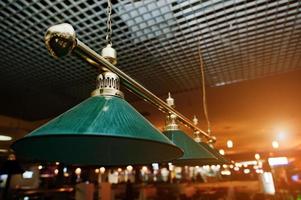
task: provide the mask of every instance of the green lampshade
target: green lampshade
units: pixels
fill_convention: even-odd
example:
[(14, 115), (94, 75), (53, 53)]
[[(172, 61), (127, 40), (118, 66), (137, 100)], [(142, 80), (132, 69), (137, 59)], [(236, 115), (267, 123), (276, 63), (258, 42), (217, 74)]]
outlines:
[(232, 162), (226, 158), (222, 155), (220, 154), (218, 150), (214, 148), (209, 146), (208, 144), (204, 142), (200, 142), (199, 144), (201, 145), (213, 154), (217, 159), (218, 160), (212, 160), (208, 163), (203, 164), (205, 165), (208, 164), (213, 164), (211, 165), (218, 164), (229, 164)]
[(197, 165), (201, 165), (201, 163), (208, 161), (217, 160), (217, 158), (207, 149), (201, 144), (199, 144), (193, 140), (193, 139), (186, 135), (183, 131), (179, 130), (168, 130), (163, 132), (171, 141), (179, 147), (184, 150), (184, 155), (181, 157), (177, 159), (172, 161), (173, 164), (180, 165), (192, 165), (190, 166)]
[(183, 155), (183, 151), (172, 143), (168, 138), (161, 133), (129, 104), (124, 99), (114, 96), (95, 96), (89, 98), (83, 102), (42, 126), (16, 142), (11, 146), (19, 158), (41, 161), (55, 161), (69, 164), (114, 166), (118, 165), (139, 164), (146, 164), (156, 162), (170, 161)]

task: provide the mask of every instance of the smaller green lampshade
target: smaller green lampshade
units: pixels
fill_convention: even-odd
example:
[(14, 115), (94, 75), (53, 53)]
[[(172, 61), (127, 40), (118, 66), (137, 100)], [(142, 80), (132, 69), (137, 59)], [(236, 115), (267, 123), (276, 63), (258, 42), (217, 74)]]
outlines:
[(203, 147), (203, 145), (196, 142), (182, 131), (180, 130), (168, 130), (163, 132), (171, 141), (179, 147), (184, 150), (184, 155), (181, 157), (177, 159), (172, 161), (173, 164), (178, 165), (189, 165), (191, 166), (202, 165), (203, 162), (215, 160), (217, 161), (217, 159), (207, 148)]
[(210, 165), (219, 164), (229, 164), (232, 162), (226, 158), (222, 155), (220, 154), (218, 150), (214, 148), (209, 146), (207, 143), (203, 142), (199, 142), (200, 146), (201, 145), (213, 154), (217, 159), (210, 160), (203, 164), (204, 165), (208, 165), (212, 164)]
[(172, 143), (168, 138), (161, 133), (129, 104), (122, 98), (115, 96), (105, 96), (101, 95), (88, 98), (88, 99), (37, 129), (32, 132), (23, 138), (15, 142), (12, 146), (19, 158), (24, 159), (38, 161), (59, 162), (67, 164), (112, 166), (121, 165), (147, 164), (155, 162), (170, 161), (183, 155), (183, 151)]

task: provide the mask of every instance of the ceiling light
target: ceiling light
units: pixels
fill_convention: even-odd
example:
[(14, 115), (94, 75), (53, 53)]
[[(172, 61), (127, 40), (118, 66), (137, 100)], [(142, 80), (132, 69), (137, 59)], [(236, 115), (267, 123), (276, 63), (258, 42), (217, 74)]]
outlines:
[(228, 140), (227, 143), (227, 147), (229, 148), (233, 148), (233, 141), (232, 140)]
[(8, 141), (12, 140), (12, 137), (4, 135), (0, 135), (0, 141)]
[(279, 144), (278, 141), (274, 141), (272, 142), (272, 146), (274, 149), (278, 149), (279, 148)]
[(221, 155), (225, 155), (225, 151), (222, 149), (220, 149), (219, 152)]
[(98, 86), (96, 95), (91, 97), (39, 128), (35, 130), (23, 138), (15, 142), (12, 147), (20, 158), (29, 160), (52, 161), (56, 161), (67, 164), (96, 165), (108, 165), (110, 166), (134, 164), (147, 164), (155, 162), (161, 162), (175, 159), (183, 155), (183, 151), (172, 143), (168, 138), (161, 133), (128, 103), (124, 99), (119, 85), (120, 81), (117, 75), (108, 71), (106, 71), (98, 76)]

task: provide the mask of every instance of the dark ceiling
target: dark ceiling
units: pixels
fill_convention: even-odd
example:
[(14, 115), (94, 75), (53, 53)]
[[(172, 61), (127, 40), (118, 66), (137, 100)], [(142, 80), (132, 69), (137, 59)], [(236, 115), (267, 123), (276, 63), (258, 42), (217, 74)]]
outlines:
[[(117, 49), (120, 68), (145, 86), (151, 91), (158, 95), (165, 94), (169, 91), (177, 93), (200, 88), (200, 70), (198, 52), (198, 47), (201, 46), (206, 69), (207, 85), (216, 87), (246, 80), (259, 78), (301, 69), (301, 1), (295, 0), (250, 0), (214, 0), (210, 1), (188, 0), (151, 0), (147, 1), (113, 1), (113, 46)], [(12, 1), (1, 0), (0, 5), (0, 75), (1, 105), (0, 114), (19, 117), (29, 120), (48, 118), (58, 114), (89, 96), (90, 92), (94, 89), (97, 70), (86, 64), (74, 56), (69, 56), (60, 60), (56, 60), (49, 56), (43, 41), (44, 33), (49, 26), (63, 22), (67, 22), (73, 25), (80, 39), (99, 53), (105, 44), (106, 24), (106, 0), (51, 1), (49, 0), (31, 1), (24, 0)]]

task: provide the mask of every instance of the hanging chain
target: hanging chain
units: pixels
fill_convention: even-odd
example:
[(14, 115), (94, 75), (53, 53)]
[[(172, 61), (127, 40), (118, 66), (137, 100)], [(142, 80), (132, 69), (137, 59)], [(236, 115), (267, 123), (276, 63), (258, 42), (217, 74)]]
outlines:
[(108, 0), (107, 3), (108, 3), (107, 12), (107, 33), (106, 38), (107, 44), (113, 45), (112, 44), (112, 38), (111, 40), (112, 34), (112, 23), (111, 19), (112, 9), (112, 4), (110, 0)]

